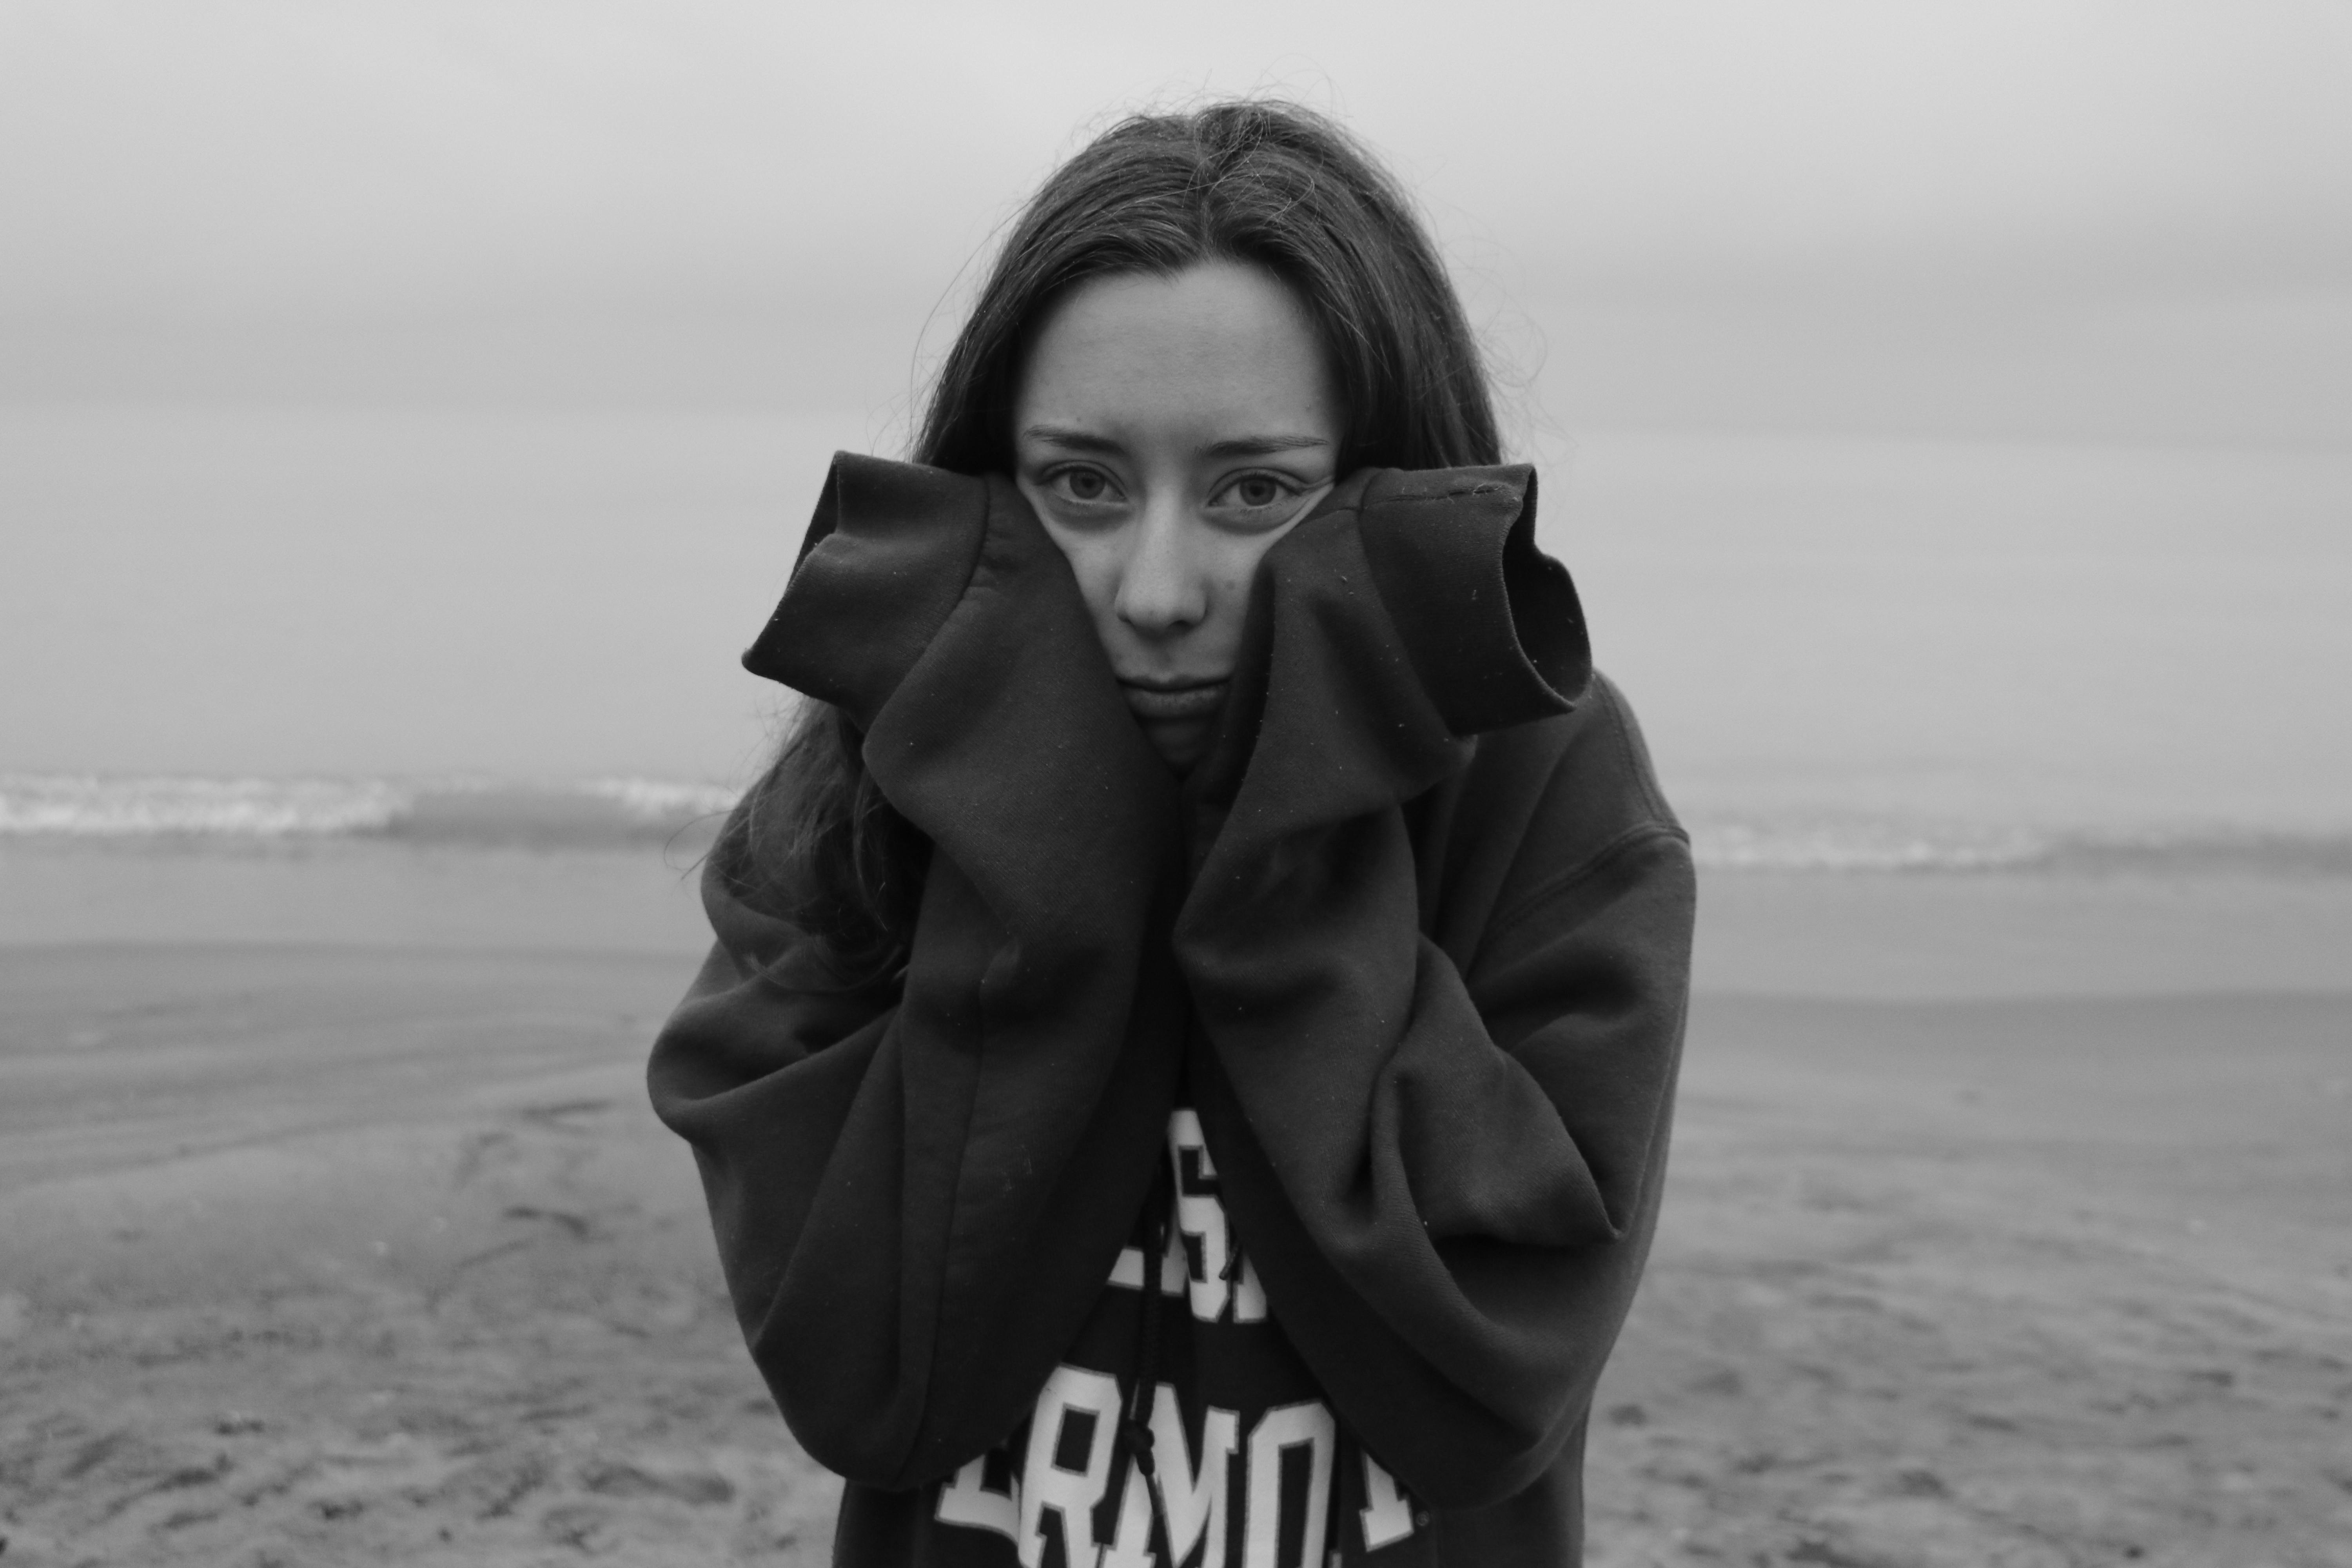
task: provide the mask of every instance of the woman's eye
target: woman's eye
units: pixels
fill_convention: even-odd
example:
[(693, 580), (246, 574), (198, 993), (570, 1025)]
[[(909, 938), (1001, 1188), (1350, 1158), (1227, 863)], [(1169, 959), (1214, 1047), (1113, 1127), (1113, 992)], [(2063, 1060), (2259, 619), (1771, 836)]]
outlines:
[(1228, 488), (1225, 493), (1232, 502), (1244, 509), (1255, 510), (1274, 506), (1297, 493), (1294, 486), (1272, 475), (1252, 474), (1236, 479)]
[(1113, 491), (1107, 477), (1098, 470), (1084, 468), (1071, 468), (1059, 471), (1051, 477), (1050, 483), (1068, 499), (1081, 502), (1095, 502), (1110, 499)]

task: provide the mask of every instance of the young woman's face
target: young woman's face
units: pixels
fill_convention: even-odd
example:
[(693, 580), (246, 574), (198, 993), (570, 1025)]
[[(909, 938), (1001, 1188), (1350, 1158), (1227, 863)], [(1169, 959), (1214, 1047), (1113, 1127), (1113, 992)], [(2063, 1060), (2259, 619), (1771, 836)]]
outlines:
[(1251, 584), (1262, 557), (1333, 485), (1345, 416), (1313, 327), (1287, 288), (1262, 268), (1213, 261), (1171, 276), (1125, 274), (1097, 279), (1076, 288), (1049, 314), (1030, 352), (1014, 404), (1015, 480), (1068, 559), (1128, 704), (1161, 755), (1181, 770), (1204, 750), (1238, 655)]

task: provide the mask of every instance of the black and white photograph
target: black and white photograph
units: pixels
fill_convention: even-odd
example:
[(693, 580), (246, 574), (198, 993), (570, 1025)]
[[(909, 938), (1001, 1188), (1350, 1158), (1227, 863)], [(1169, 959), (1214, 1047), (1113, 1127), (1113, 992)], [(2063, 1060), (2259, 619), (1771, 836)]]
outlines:
[(1028, 0), (0, 0), (0, 1568), (2352, 1568), (2352, 5), (2343, 0), (1213, 0), (1149, 8)]

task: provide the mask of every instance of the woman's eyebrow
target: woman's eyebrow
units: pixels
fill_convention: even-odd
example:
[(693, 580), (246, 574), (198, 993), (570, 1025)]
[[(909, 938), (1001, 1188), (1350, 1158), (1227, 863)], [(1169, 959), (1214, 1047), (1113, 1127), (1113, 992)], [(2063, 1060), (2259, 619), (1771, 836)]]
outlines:
[(1196, 455), (1205, 458), (1223, 458), (1265, 456), (1284, 452), (1329, 447), (1330, 442), (1324, 437), (1295, 435), (1256, 435), (1217, 441), (1200, 447)]
[[(1327, 447), (1332, 444), (1324, 437), (1302, 435), (1261, 434), (1225, 438), (1196, 447), (1195, 456), (1206, 458), (1267, 456), (1283, 452)], [(1073, 427), (1039, 424), (1024, 427), (1022, 437), (1068, 450), (1111, 455), (1124, 454), (1126, 448), (1119, 440)]]
[(1071, 450), (1113, 455), (1123, 453), (1125, 449), (1121, 443), (1112, 438), (1069, 427), (1044, 425), (1034, 425), (1024, 428), (1023, 437)]

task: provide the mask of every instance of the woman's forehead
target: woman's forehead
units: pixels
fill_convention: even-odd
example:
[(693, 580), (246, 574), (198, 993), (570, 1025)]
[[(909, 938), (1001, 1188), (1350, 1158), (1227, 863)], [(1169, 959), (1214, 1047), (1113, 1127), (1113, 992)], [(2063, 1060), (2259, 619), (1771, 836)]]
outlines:
[(1143, 433), (1209, 446), (1255, 442), (1272, 447), (1324, 437), (1336, 416), (1336, 401), (1314, 325), (1286, 287), (1264, 269), (1230, 262), (1209, 262), (1173, 275), (1125, 273), (1089, 280), (1058, 302), (1031, 347), (1016, 401), (1016, 429), (1076, 438), (1059, 444), (1131, 439)]

